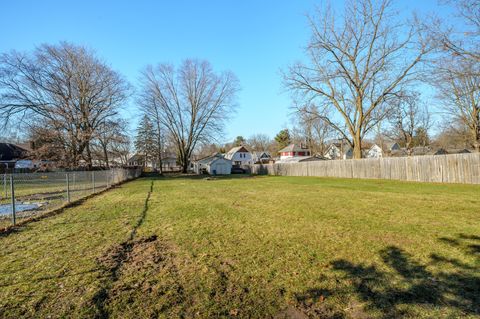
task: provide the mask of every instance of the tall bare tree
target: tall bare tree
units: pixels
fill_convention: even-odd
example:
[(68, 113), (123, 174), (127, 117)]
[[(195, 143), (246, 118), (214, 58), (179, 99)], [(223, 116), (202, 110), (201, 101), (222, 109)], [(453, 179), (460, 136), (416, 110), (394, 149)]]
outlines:
[(67, 155), (68, 166), (77, 166), (82, 156), (91, 168), (92, 158), (90, 146), (92, 140), (104, 121), (116, 116), (120, 108), (128, 97), (129, 85), (119, 74), (111, 69), (107, 64), (96, 57), (95, 53), (83, 47), (64, 42), (57, 45), (44, 44), (34, 50), (31, 54), (15, 52), (0, 55), (0, 118), (7, 122), (12, 120), (33, 122), (45, 119), (51, 128), (60, 132), (68, 145)]
[(142, 72), (141, 91), (138, 100), (142, 109), (149, 114), (158, 114), (158, 123), (168, 131), (175, 142), (183, 172), (187, 172), (192, 153), (200, 142), (206, 142), (221, 134), (225, 120), (230, 117), (236, 106), (235, 101), (236, 93), (239, 88), (237, 78), (230, 72), (218, 74), (214, 72), (211, 66), (207, 61), (187, 60), (177, 69), (167, 64), (161, 64), (155, 67), (149, 66)]
[[(417, 76), (417, 66), (432, 49), (423, 36), (419, 24), (408, 24), (398, 20), (398, 16), (392, 8), (392, 0), (353, 0), (346, 1), (343, 15), (339, 15), (328, 6), (318, 13), (318, 18), (310, 17), (311, 39), (306, 49), (308, 64), (298, 63), (291, 67), (284, 76), (286, 87), (294, 92), (297, 99), (307, 100), (306, 105), (314, 104), (318, 107), (317, 114), (348, 141), (353, 150), (355, 158), (362, 158), (361, 148), (363, 138), (378, 122), (384, 120), (390, 108), (390, 103), (404, 87)], [(299, 112), (311, 112), (306, 108), (298, 108)], [(324, 112), (332, 108), (333, 112)]]
[(412, 155), (415, 144), (415, 135), (423, 130), (427, 131), (430, 129), (431, 121), (430, 114), (426, 106), (421, 104), (420, 96), (418, 92), (407, 92), (400, 96), (397, 102), (393, 103), (393, 108), (389, 117), (389, 121), (392, 127), (391, 131), (387, 135), (392, 139), (401, 143), (406, 148), (408, 156)]
[(448, 58), (439, 61), (437, 68), (437, 75), (435, 78), (435, 84), (438, 90), (438, 95), (443, 103), (444, 110), (454, 118), (454, 122), (460, 123), (469, 129), (470, 135), (471, 146), (473, 146), (477, 152), (480, 151), (480, 64), (474, 60), (454, 57)]
[(260, 134), (255, 134), (251, 136), (248, 138), (247, 143), (254, 151), (269, 151), (271, 148), (273, 142), (271, 138), (268, 135), (259, 133)]
[(94, 137), (93, 144), (94, 147), (99, 156), (105, 164), (105, 167), (110, 168), (111, 163), (117, 161), (123, 162), (122, 156), (123, 155), (121, 150), (127, 145), (121, 145), (130, 143), (128, 136), (125, 132), (125, 129), (128, 125), (124, 119), (113, 119), (104, 121), (97, 131)]

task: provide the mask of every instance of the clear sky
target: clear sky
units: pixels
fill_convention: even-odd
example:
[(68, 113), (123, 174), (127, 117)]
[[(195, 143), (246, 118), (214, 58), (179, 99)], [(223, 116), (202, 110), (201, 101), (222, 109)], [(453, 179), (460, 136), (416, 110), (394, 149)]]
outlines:
[[(217, 71), (231, 70), (238, 76), (241, 85), (238, 112), (227, 126), (225, 141), (233, 139), (237, 135), (248, 137), (255, 133), (265, 133), (272, 137), (288, 123), (291, 103), (289, 95), (282, 90), (280, 71), (292, 63), (303, 58), (303, 48), (309, 37), (305, 15), (313, 12), (316, 6), (320, 4), (320, 0), (228, 0), (114, 1), (67, 1), (63, 0), (21, 1), (7, 1), (0, 3), (0, 52), (12, 50), (30, 50), (42, 43), (57, 43), (63, 40), (91, 47), (116, 70), (122, 73), (132, 84), (136, 85), (140, 69), (149, 64), (164, 62), (179, 64), (184, 58), (197, 58), (209, 60)], [(396, 4), (402, 13), (438, 11), (437, 0), (397, 0)], [(124, 114), (135, 124), (138, 113), (132, 100)], [(341, 0), (333, 0), (336, 6)]]

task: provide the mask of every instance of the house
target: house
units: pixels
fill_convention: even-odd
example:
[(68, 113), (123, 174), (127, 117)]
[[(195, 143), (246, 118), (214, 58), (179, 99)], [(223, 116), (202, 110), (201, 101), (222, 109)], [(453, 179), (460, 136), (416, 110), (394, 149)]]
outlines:
[[(157, 159), (151, 156), (149, 156), (146, 158), (144, 154), (136, 153), (128, 160), (127, 165), (130, 166), (146, 167), (147, 168), (158, 169), (159, 167)], [(177, 160), (176, 156), (172, 154), (164, 153), (161, 160), (162, 164), (162, 171), (175, 171), (181, 168), (177, 165)]]
[(239, 146), (233, 148), (225, 154), (225, 159), (230, 160), (232, 161), (233, 165), (238, 166), (246, 165), (250, 165), (254, 163), (254, 161), (252, 155), (245, 146)]
[(280, 155), (280, 161), (282, 161), (288, 158), (303, 156), (311, 156), (311, 153), (307, 146), (306, 146), (302, 144), (298, 145), (299, 144), (291, 144), (284, 148), (279, 151)]
[(205, 174), (207, 173), (211, 175), (227, 175), (231, 174), (232, 166), (232, 161), (226, 158), (221, 154), (216, 154), (212, 155), (194, 162), (193, 163), (193, 171), (197, 174)]
[(26, 149), (14, 144), (8, 143), (0, 143), (0, 169), (9, 168), (14, 168), (16, 163), (18, 160), (27, 158), (29, 153)]
[(374, 144), (368, 149), (365, 155), (366, 158), (382, 158), (383, 156), (383, 151), (381, 147), (376, 144)]
[(253, 162), (256, 164), (262, 164), (269, 163), (272, 159), (270, 153), (263, 151), (261, 152), (253, 152), (252, 155)]
[(333, 140), (329, 145), (324, 153), (324, 157), (328, 159), (334, 160), (339, 159), (349, 159), (353, 158), (353, 150), (349, 144), (344, 140)]
[(445, 155), (449, 154), (449, 152), (443, 148), (438, 148), (440, 149), (430, 151), (428, 154), (429, 155)]

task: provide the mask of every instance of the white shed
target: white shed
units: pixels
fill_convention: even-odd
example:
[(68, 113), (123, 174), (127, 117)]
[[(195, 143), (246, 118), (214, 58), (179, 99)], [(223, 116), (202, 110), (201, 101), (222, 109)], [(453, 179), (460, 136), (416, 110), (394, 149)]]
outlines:
[(193, 169), (195, 173), (200, 174), (207, 173), (213, 175), (227, 175), (231, 174), (232, 165), (232, 161), (224, 158), (221, 154), (213, 154), (215, 155), (201, 159), (193, 163)]
[(206, 165), (206, 171), (211, 175), (227, 175), (231, 174), (232, 166), (232, 161), (224, 158), (219, 157), (215, 159), (214, 159)]

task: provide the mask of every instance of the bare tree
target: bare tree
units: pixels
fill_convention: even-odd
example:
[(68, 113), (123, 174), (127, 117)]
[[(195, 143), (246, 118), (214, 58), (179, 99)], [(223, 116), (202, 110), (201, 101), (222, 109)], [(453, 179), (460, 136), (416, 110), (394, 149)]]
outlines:
[(175, 142), (183, 172), (187, 172), (191, 156), (198, 144), (202, 142), (208, 143), (208, 141), (221, 134), (225, 120), (229, 118), (235, 108), (235, 99), (238, 88), (238, 82), (235, 76), (229, 72), (218, 74), (214, 72), (208, 61), (187, 60), (177, 69), (167, 64), (161, 64), (156, 67), (147, 67), (142, 73), (141, 92), (138, 100), (142, 109), (148, 114), (158, 114), (158, 123), (168, 131)]
[[(297, 99), (307, 100), (306, 105), (315, 104), (319, 110), (315, 113), (345, 138), (353, 149), (354, 158), (361, 158), (362, 139), (377, 123), (385, 119), (390, 108), (390, 103), (407, 84), (415, 79), (417, 72), (417, 66), (432, 49), (422, 35), (421, 28), (416, 24), (409, 25), (398, 20), (398, 15), (392, 9), (390, 0), (359, 0), (346, 2), (343, 17), (335, 13), (330, 7), (318, 12), (319, 18), (310, 17), (312, 36), (306, 51), (309, 60), (307, 64), (298, 63), (290, 68), (284, 76), (286, 87), (294, 92)], [(309, 113), (309, 109), (299, 108), (298, 111)], [(331, 108), (334, 112), (325, 112)]]
[(123, 152), (118, 149), (122, 149), (125, 143), (129, 144), (130, 142), (127, 135), (125, 133), (125, 129), (128, 125), (124, 119), (111, 119), (103, 122), (97, 131), (94, 137), (93, 145), (96, 149), (97, 153), (99, 153), (98, 157), (102, 159), (105, 164), (105, 167), (109, 168), (112, 161), (119, 159), (125, 154), (118, 154)]
[(107, 120), (117, 115), (119, 109), (128, 97), (129, 86), (125, 80), (105, 63), (98, 59), (93, 52), (83, 47), (64, 42), (57, 45), (42, 45), (29, 54), (14, 52), (0, 55), (0, 118), (7, 122), (11, 120), (33, 122), (44, 119), (52, 129), (60, 131), (68, 146), (68, 165), (77, 166), (79, 161), (83, 156), (89, 167), (93, 166), (90, 145), (92, 140), (102, 124)]
[(437, 65), (437, 75), (435, 78), (435, 84), (438, 90), (438, 95), (443, 104), (444, 110), (449, 114), (453, 116), (454, 122), (458, 122), (469, 129), (471, 145), (475, 148), (476, 151), (480, 151), (480, 65), (473, 60), (453, 57), (448, 59), (448, 57), (439, 61)]
[(261, 134), (255, 134), (248, 138), (247, 143), (254, 151), (267, 151), (271, 149), (271, 146), (273, 142), (271, 138), (268, 135), (259, 133)]
[(309, 149), (316, 154), (324, 154), (326, 146), (326, 140), (332, 136), (332, 132), (333, 130), (329, 124), (324, 120), (322, 116), (319, 116), (317, 107), (311, 104), (301, 108), (303, 112), (295, 112), (292, 119), (294, 127), (293, 135), (299, 135), (300, 142), (306, 142)]
[(393, 108), (389, 119), (392, 129), (388, 135), (392, 139), (401, 143), (406, 148), (408, 156), (412, 155), (413, 149), (415, 145), (415, 137), (416, 133), (423, 129), (423, 130), (428, 131), (431, 124), (431, 119), (430, 114), (426, 106), (421, 104), (420, 95), (416, 92), (409, 92), (401, 95), (397, 102), (393, 104)]

